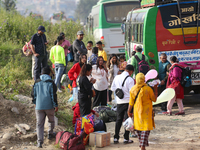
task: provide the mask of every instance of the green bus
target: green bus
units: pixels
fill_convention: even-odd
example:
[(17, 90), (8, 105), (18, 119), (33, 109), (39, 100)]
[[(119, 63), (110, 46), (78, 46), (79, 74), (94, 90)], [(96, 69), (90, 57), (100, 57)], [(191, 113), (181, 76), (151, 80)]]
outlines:
[(124, 35), (121, 31), (121, 27), (122, 19), (125, 18), (128, 12), (129, 11), (135, 7), (139, 7), (141, 3), (137, 0), (100, 0), (92, 9), (90, 14), (87, 19), (88, 32), (94, 35), (96, 41), (102, 40), (105, 46), (104, 49), (108, 54), (116, 53), (115, 54), (123, 53), (125, 52), (124, 45)]
[(125, 27), (125, 46), (127, 59), (131, 58), (131, 52), (134, 51), (137, 45), (142, 45), (144, 54), (149, 57), (150, 68), (154, 68), (158, 71), (159, 63), (159, 57), (161, 53), (166, 53), (168, 59), (172, 56), (176, 56), (179, 60), (180, 64), (190, 67), (192, 74), (191, 73), (192, 85), (188, 88), (185, 89), (186, 93), (192, 90), (196, 93), (200, 93), (200, 33), (200, 26), (199, 28), (200, 20), (199, 9), (200, 9), (198, 1), (174, 2), (172, 1), (171, 3), (163, 4), (151, 7), (145, 8), (140, 8), (129, 12), (126, 18)]

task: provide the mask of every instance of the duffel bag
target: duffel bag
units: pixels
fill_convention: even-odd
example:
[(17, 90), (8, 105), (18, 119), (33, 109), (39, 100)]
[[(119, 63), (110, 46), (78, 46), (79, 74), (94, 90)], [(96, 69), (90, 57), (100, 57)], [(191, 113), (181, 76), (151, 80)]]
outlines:
[(92, 109), (98, 113), (100, 113), (101, 110), (106, 110), (104, 109), (108, 110), (111, 110), (111, 108), (107, 106), (97, 106)]
[(56, 144), (59, 144), (60, 148), (66, 150), (85, 150), (85, 145), (84, 147), (83, 141), (81, 137), (82, 136), (79, 136), (67, 131), (61, 131), (57, 133), (56, 138)]
[(103, 120), (95, 120), (94, 123), (94, 132), (99, 131), (103, 131), (107, 132), (106, 124), (105, 124)]
[(109, 110), (108, 110), (104, 109), (106, 110), (101, 110), (99, 114), (99, 119), (103, 120), (105, 123), (110, 122), (116, 121), (117, 116), (115, 111)]

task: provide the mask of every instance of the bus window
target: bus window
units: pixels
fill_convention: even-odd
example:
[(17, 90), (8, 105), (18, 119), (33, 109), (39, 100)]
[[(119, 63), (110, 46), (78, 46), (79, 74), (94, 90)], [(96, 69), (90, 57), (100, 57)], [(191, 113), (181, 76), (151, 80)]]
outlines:
[(143, 43), (143, 24), (140, 24), (140, 42)]
[(121, 23), (123, 18), (127, 15), (128, 12), (134, 8), (134, 7), (139, 5), (138, 2), (114, 2), (116, 3), (112, 3), (104, 4), (104, 9), (107, 22), (114, 23)]
[(135, 24), (132, 24), (131, 37), (131, 41), (135, 41)]
[(134, 42), (138, 42), (138, 24), (135, 24), (134, 33)]

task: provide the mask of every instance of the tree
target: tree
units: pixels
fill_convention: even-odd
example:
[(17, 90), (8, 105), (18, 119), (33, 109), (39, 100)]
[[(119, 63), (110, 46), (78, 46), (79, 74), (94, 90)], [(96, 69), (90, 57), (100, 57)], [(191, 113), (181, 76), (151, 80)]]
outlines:
[(2, 0), (1, 3), (2, 3), (2, 7), (6, 9), (6, 11), (11, 11), (9, 10), (17, 9), (15, 8), (16, 6), (15, 0)]
[(98, 0), (80, 0), (78, 5), (77, 6), (75, 13), (77, 19), (80, 19), (82, 21), (86, 21), (87, 17), (91, 11), (92, 7), (96, 4), (97, 4)]

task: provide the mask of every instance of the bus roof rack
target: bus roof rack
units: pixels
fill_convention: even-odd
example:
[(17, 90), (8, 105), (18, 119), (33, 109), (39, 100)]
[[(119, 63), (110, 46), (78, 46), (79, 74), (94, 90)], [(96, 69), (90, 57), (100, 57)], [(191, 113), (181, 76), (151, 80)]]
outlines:
[[(143, 7), (149, 7), (154, 6), (167, 4), (171, 3), (175, 3), (178, 1), (176, 0), (142, 0), (141, 3), (141, 7), (145, 8)], [(196, 1), (197, 0), (179, 0), (179, 2)]]

